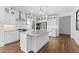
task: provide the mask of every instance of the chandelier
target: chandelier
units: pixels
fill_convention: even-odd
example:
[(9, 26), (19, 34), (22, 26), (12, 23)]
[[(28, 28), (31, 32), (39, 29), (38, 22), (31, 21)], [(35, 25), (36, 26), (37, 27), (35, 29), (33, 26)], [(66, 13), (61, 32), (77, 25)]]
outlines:
[(43, 6), (41, 7), (40, 8), (39, 15), (42, 16), (46, 16), (47, 14), (47, 6)]

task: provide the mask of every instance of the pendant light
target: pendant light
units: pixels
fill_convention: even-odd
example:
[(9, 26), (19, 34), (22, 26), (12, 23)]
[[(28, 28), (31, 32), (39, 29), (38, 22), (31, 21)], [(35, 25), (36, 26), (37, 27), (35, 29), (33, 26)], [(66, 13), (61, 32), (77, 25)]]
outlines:
[(47, 6), (42, 6), (44, 7), (40, 7), (39, 16), (46, 16), (47, 14)]

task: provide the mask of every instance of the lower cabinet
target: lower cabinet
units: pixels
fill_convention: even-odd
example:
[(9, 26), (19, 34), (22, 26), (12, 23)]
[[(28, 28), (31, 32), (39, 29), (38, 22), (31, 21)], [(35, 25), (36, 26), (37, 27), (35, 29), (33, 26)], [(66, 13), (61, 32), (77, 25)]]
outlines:
[(4, 31), (0, 31), (0, 47), (4, 46)]
[(11, 43), (16, 41), (19, 40), (19, 32), (17, 31), (4, 31), (4, 40), (5, 44)]
[(32, 37), (28, 35), (27, 36), (27, 50), (28, 52), (32, 51)]
[(27, 52), (27, 35), (21, 32), (20, 33), (20, 47), (23, 52)]
[(49, 31), (49, 36), (56, 37), (56, 30), (52, 30), (54, 31)]

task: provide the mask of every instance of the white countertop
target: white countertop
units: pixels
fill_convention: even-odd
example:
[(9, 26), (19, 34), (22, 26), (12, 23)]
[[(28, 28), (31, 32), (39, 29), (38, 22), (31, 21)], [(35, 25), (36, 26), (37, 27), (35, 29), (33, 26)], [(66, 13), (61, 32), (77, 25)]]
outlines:
[(21, 33), (24, 33), (28, 35), (35, 36), (40, 36), (41, 35), (48, 34), (48, 32), (44, 30), (39, 30), (35, 31), (27, 31), (29, 32), (26, 31)]

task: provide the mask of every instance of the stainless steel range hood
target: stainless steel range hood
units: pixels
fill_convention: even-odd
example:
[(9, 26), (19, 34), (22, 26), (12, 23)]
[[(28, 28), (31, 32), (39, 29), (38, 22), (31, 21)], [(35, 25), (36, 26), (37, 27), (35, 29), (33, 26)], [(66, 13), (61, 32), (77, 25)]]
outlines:
[(19, 13), (19, 18), (15, 20), (18, 21), (26, 21), (26, 19), (22, 18), (22, 15), (21, 17), (22, 12), (20, 10)]

